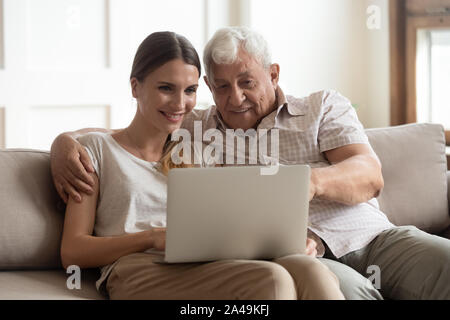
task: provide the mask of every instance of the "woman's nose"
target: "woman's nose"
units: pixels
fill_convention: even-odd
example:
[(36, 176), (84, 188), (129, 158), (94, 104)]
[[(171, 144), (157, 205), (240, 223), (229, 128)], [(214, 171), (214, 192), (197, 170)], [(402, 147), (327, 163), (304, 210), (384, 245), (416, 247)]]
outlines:
[(179, 94), (175, 94), (172, 101), (172, 108), (176, 109), (173, 111), (181, 111), (185, 109), (185, 100), (184, 93), (177, 93)]

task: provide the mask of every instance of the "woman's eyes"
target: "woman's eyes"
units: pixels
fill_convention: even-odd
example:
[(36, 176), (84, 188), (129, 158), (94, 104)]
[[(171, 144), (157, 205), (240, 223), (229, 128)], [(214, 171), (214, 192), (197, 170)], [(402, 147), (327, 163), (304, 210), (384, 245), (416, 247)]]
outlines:
[(160, 86), (159, 89), (163, 91), (169, 91), (172, 89), (168, 86)]
[[(158, 89), (162, 91), (168, 92), (172, 91), (172, 88), (169, 86), (159, 86)], [(197, 89), (198, 88), (192, 87), (185, 89), (185, 91), (186, 93), (191, 94), (196, 93)]]
[(198, 88), (188, 88), (187, 90), (186, 88), (186, 93), (191, 94), (192, 94), (196, 93), (197, 89)]

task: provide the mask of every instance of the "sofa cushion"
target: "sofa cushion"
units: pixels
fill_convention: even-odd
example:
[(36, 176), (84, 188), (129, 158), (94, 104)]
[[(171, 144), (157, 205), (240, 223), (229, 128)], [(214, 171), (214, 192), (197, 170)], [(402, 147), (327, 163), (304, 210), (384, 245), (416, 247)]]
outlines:
[(450, 171), (447, 171), (447, 195), (449, 206), (449, 215), (450, 213)]
[(59, 250), (64, 216), (64, 207), (55, 190), (51, 178), (49, 152), (21, 149), (0, 150), (0, 174), (1, 180), (0, 189), (0, 269), (21, 269), (52, 268), (61, 267)]
[(81, 288), (69, 290), (67, 287), (67, 279), (71, 275), (62, 270), (23, 271), (0, 271), (0, 281), (1, 285), (0, 296), (0, 300), (45, 300), (88, 299), (106, 299), (107, 297), (102, 295), (96, 290), (95, 283), (99, 276), (98, 269), (85, 269), (81, 270), (81, 275), (80, 279)]
[(442, 126), (437, 124), (411, 124), (395, 127), (371, 129), (366, 130), (370, 143), (380, 159), (385, 185), (381, 194), (378, 198), (381, 209), (395, 225), (413, 225), (425, 231), (433, 233), (440, 233), (450, 225), (447, 194), (447, 174), (444, 130)]

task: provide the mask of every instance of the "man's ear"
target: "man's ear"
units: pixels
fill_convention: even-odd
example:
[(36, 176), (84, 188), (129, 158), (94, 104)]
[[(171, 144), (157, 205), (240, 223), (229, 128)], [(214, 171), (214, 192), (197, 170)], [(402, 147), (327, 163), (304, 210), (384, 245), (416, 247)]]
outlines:
[(212, 89), (207, 77), (208, 76), (204, 76), (203, 78), (206, 84), (212, 93)]
[(278, 86), (280, 70), (280, 65), (275, 63), (270, 66), (270, 73), (272, 85), (274, 86), (274, 88), (275, 90)]
[(133, 76), (130, 80), (130, 81), (132, 92), (133, 97), (136, 98), (138, 97), (138, 91), (139, 81), (134, 77)]

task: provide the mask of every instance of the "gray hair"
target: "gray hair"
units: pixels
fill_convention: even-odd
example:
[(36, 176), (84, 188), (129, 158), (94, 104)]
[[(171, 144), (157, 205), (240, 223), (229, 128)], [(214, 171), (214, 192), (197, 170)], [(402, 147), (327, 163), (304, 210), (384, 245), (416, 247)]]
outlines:
[(237, 59), (238, 52), (241, 47), (243, 49), (249, 54), (257, 59), (265, 68), (269, 68), (272, 63), (271, 60), (271, 54), (267, 43), (263, 36), (247, 27), (239, 26), (241, 27), (225, 27), (218, 30), (208, 42), (204, 50), (203, 59), (206, 75), (210, 83), (213, 83), (214, 79), (212, 74), (212, 70), (211, 66), (213, 62), (216, 64), (233, 64)]

